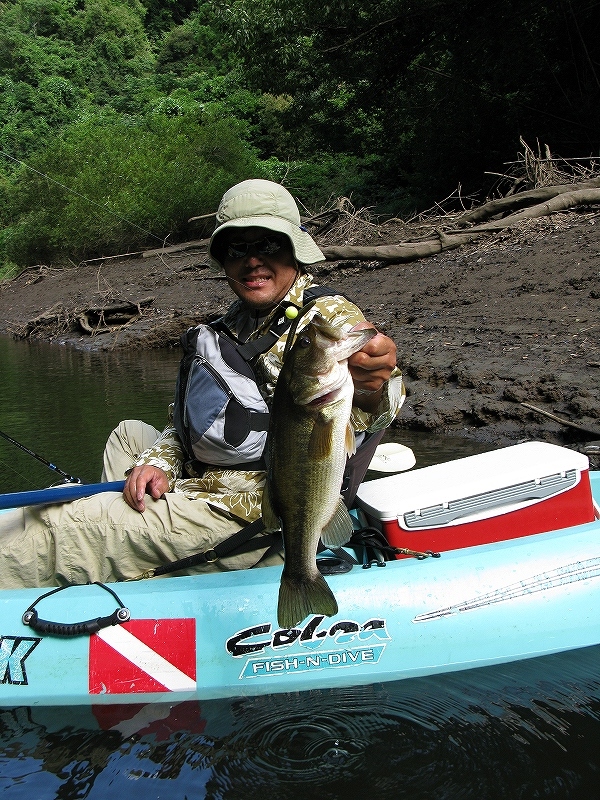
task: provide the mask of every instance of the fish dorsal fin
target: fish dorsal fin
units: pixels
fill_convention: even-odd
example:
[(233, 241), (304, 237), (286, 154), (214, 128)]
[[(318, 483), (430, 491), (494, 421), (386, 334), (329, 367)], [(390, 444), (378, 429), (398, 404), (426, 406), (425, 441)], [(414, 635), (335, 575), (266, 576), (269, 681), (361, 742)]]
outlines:
[(279, 518), (273, 509), (268, 489), (268, 485), (265, 485), (263, 492), (261, 513), (266, 532), (279, 530), (281, 526)]
[(353, 530), (353, 526), (352, 519), (347, 508), (340, 497), (335, 511), (331, 519), (324, 528), (321, 535), (321, 540), (326, 547), (340, 547), (350, 540)]

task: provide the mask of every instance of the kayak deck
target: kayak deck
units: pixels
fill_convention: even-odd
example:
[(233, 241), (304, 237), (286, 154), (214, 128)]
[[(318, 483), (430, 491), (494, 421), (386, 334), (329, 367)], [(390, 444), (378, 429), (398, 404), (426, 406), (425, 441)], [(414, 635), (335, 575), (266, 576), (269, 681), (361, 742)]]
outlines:
[[(384, 568), (355, 566), (349, 573), (327, 576), (341, 611), (334, 617), (311, 616), (293, 630), (279, 630), (275, 619), (281, 567), (114, 584), (110, 586), (130, 614), (129, 622), (109, 626), (90, 636), (40, 636), (23, 623), (23, 615), (33, 604), (42, 618), (68, 624), (113, 614), (117, 601), (100, 586), (73, 586), (40, 600), (45, 590), (35, 589), (0, 592), (0, 706), (87, 705), (151, 702), (176, 702), (363, 685), (445, 673), (537, 657), (600, 644), (600, 519), (571, 527), (447, 551), (439, 559), (386, 561)], [(596, 507), (600, 502), (600, 472), (588, 475)]]
[[(568, 529), (444, 553), (441, 559), (402, 560), (327, 578), (341, 608), (336, 618), (311, 617), (293, 631), (280, 631), (275, 623), (280, 567), (112, 585), (131, 614), (131, 622), (106, 628), (92, 637), (32, 636), (20, 617), (41, 594), (39, 589), (0, 593), (4, 674), (0, 690), (0, 705), (66, 705), (215, 698), (367, 684), (466, 669), (600, 644), (600, 521)], [(99, 586), (77, 586), (58, 593), (38, 603), (41, 617), (68, 622), (112, 613), (115, 603)], [(596, 497), (600, 496), (600, 476), (591, 479)]]

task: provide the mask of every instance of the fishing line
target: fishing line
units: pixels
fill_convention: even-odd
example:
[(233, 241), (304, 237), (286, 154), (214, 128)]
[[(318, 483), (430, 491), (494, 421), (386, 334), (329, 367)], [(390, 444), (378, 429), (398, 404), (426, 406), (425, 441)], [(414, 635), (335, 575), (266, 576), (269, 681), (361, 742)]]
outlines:
[(48, 175), (32, 167), (23, 161), (9, 154), (0, 149), (0, 154), (12, 161), (22, 166), (57, 186), (112, 215), (118, 219), (128, 224), (165, 245), (166, 239), (169, 237), (162, 238), (156, 235), (102, 204), (86, 196), (64, 184), (52, 178)]
[(0, 465), (8, 470), (26, 483), (35, 488), (35, 483), (30, 476), (24, 475), (17, 470), (13, 465), (8, 463), (2, 459), (0, 459)]
[(288, 332), (284, 350), (282, 357), (282, 364), (284, 363), (290, 350), (293, 345), (299, 323), (304, 315), (312, 309), (316, 302), (316, 298), (302, 307), (297, 316), (293, 319), (292, 324)]
[(81, 479), (73, 477), (52, 463), (20, 443), (16, 440), (0, 430), (0, 436), (28, 454), (46, 466), (53, 471), (59, 474), (64, 478), (64, 482), (67, 483), (82, 484)]

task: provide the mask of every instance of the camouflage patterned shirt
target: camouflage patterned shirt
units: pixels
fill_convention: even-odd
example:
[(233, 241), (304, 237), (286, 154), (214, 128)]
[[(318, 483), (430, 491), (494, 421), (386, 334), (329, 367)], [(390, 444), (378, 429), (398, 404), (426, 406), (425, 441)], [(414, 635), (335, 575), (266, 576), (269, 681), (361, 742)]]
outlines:
[[(221, 467), (207, 468), (201, 477), (185, 477), (188, 458), (173, 424), (173, 405), (169, 407), (167, 425), (153, 445), (138, 457), (135, 465), (150, 464), (163, 470), (169, 478), (170, 491), (184, 494), (191, 499), (203, 499), (216, 509), (243, 522), (250, 522), (260, 517), (262, 493), (266, 475), (264, 471), (227, 470)], [(401, 372), (396, 368), (393, 372), (376, 413), (368, 413), (356, 407), (352, 409), (351, 422), (356, 432), (374, 432), (386, 428), (399, 413), (405, 394)], [(347, 330), (365, 319), (359, 308), (342, 295), (318, 297), (314, 306), (299, 323), (299, 331), (317, 311), (328, 321)], [(287, 338), (286, 331), (269, 351), (257, 357), (253, 365), (259, 388), (268, 405), (272, 399), (277, 378), (282, 365), (282, 358)], [(261, 320), (254, 331), (250, 310), (237, 299), (222, 318), (224, 323), (235, 336), (252, 329), (247, 341), (255, 339), (267, 332), (274, 318), (281, 310), (277, 307)], [(302, 307), (304, 290), (316, 284), (311, 274), (304, 274), (299, 276), (284, 301)]]

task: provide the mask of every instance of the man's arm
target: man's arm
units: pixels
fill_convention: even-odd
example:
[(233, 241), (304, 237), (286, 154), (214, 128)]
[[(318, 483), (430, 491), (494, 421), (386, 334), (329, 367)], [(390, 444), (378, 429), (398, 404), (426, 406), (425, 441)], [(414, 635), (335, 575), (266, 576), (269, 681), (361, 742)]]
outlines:
[(145, 493), (157, 500), (167, 492), (171, 490), (177, 478), (181, 477), (185, 458), (183, 446), (172, 423), (172, 406), (169, 407), (169, 422), (154, 444), (139, 456), (133, 468), (128, 474), (123, 492), (125, 501), (133, 508), (141, 512), (145, 511)]

